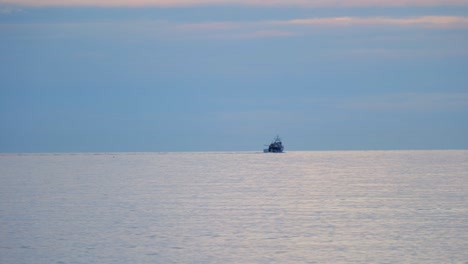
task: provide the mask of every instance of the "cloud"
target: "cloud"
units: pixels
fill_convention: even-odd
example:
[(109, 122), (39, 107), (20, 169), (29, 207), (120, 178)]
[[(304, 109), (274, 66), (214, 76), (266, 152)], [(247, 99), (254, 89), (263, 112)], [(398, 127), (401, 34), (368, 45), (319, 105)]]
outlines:
[[(398, 28), (437, 29), (446, 29), (457, 28), (468, 29), (468, 17), (460, 16), (421, 16), (419, 17), (340, 17), (304, 18), (285, 20), (234, 21), (215, 21), (186, 23), (178, 21), (145, 19), (112, 21), (114, 20), (70, 22), (27, 23), (9, 24), (0, 24), (0, 28), (22, 29), (29, 28), (48, 28), (57, 29), (57, 33), (61, 35), (67, 34), (72, 29), (83, 34), (99, 34), (103, 32), (107, 34), (138, 34), (156, 38), (211, 39), (247, 39), (270, 38), (284, 38), (302, 36), (316, 33), (325, 28), (328, 33), (330, 29), (371, 27), (375, 29)], [(359, 48), (355, 47), (351, 50), (347, 51), (348, 55), (373, 55), (391, 57), (397, 56), (424, 56), (428, 54), (434, 55), (433, 50), (409, 50), (405, 53), (401, 49), (395, 50), (378, 47), (367, 47)], [(461, 48), (454, 50), (441, 50), (439, 56), (467, 55), (466, 49)]]
[[(392, 27), (400, 28), (433, 29), (446, 29), (457, 28), (468, 29), (468, 17), (460, 16), (421, 16), (417, 17), (335, 17), (303, 18), (283, 20), (235, 21), (215, 21), (186, 23), (178, 21), (145, 19), (129, 20), (112, 20), (60, 22), (36, 23), (0, 24), (0, 29), (11, 28), (23, 29), (27, 27), (57, 29), (60, 34), (67, 34), (70, 28), (86, 34), (92, 34), (102, 32), (120, 34), (124, 32), (128, 34), (143, 34), (144, 36), (160, 38), (233, 39), (280, 38), (303, 36), (320, 32), (324, 27), (328, 33), (331, 28), (335, 29), (352, 27), (356, 28), (371, 27), (381, 29)], [(393, 56), (395, 51), (378, 47), (373, 49), (369, 48), (355, 49), (349, 52), (353, 55), (359, 55), (366, 54), (388, 56)], [(461, 55), (466, 56), (466, 50), (459, 50), (445, 51), (444, 55)], [(411, 56), (427, 54), (427, 51), (421, 50), (417, 53), (412, 50), (407, 54)], [(20, 10), (4, 9), (3, 13), (14, 12), (23, 12)]]
[(396, 26), (441, 28), (446, 27), (468, 27), (468, 17), (460, 16), (421, 16), (419, 17), (337, 17), (311, 18), (284, 20), (259, 21), (253, 22), (208, 22), (184, 24), (178, 26), (179, 29), (190, 30), (228, 30), (239, 29), (249, 27), (264, 27), (287, 26), (371, 26), (378, 26), (383, 25)]
[(397, 111), (447, 111), (453, 111), (468, 110), (468, 93), (403, 93), (399, 94), (393, 94), (370, 96), (355, 98), (349, 98), (341, 102), (336, 102), (336, 105), (342, 108), (356, 110), (379, 111), (388, 111), (392, 112)]
[(243, 38), (241, 37), (248, 38), (256, 38), (275, 37), (284, 37), (297, 36), (298, 34), (294, 32), (285, 31), (273, 30), (263, 30), (259, 31), (255, 31), (255, 32), (238, 35), (239, 38)]
[(400, 18), (388, 17), (342, 17), (320, 18), (297, 19), (284, 21), (272, 21), (271, 24), (302, 25), (317, 25), (340, 26), (369, 25), (384, 25), (407, 26), (437, 27), (468, 27), (468, 17), (458, 16), (421, 16), (419, 17)]
[(231, 22), (227, 21), (223, 22), (208, 22), (194, 23), (174, 25), (173, 28), (175, 31), (179, 31), (205, 34), (204, 37), (208, 36), (218, 38), (233, 38), (237, 39), (260, 38), (283, 37), (295, 36), (299, 34), (292, 31), (275, 29), (275, 28), (261, 21), (255, 22)]
[(468, 17), (460, 16), (421, 16), (417, 17), (336, 17), (314, 18), (306, 18), (286, 20), (254, 21), (244, 21), (234, 22), (226, 21), (220, 22), (216, 21), (210, 22), (192, 23), (173, 25), (175, 31), (195, 32), (207, 34), (214, 33), (216, 37), (237, 37), (241, 38), (258, 37), (283, 37), (303, 35), (310, 31), (306, 28), (311, 27), (315, 28), (320, 27), (381, 27), (385, 26), (390, 27), (423, 28), (437, 29), (452, 28), (468, 28)]
[(289, 37), (301, 35), (295, 32), (294, 32), (275, 30), (260, 30), (258, 31), (249, 32), (243, 33), (222, 33), (214, 36), (215, 38), (226, 39), (249, 39), (268, 38), (272, 38)]
[(451, 5), (460, 6), (468, 6), (468, 0), (394, 0), (390, 1), (368, 0), (338, 0), (334, 1), (324, 0), (271, 0), (267, 1), (263, 0), (64, 0), (0, 0), (0, 4), (7, 4), (31, 6), (125, 6), (132, 7), (145, 6), (168, 7), (180, 7), (205, 5), (214, 6), (236, 5), (241, 6), (280, 6), (303, 7), (345, 7), (384, 6), (447, 6)]
[(250, 24), (254, 25), (256, 23), (236, 22), (203, 22), (201, 23), (194, 23), (178, 25), (176, 29), (183, 30), (201, 30), (205, 31), (220, 30), (229, 30), (238, 29), (246, 26)]
[(8, 15), (16, 13), (20, 13), (24, 11), (23, 10), (15, 7), (10, 7), (6, 6), (4, 7), (0, 6), (0, 15)]
[(468, 51), (465, 49), (421, 49), (417, 50), (411, 49), (404, 49), (374, 48), (364, 48), (360, 49), (353, 49), (344, 53), (339, 55), (349, 55), (364, 56), (381, 57), (389, 59), (414, 58), (421, 57), (419, 58), (436, 57), (442, 58), (449, 57), (468, 57)]

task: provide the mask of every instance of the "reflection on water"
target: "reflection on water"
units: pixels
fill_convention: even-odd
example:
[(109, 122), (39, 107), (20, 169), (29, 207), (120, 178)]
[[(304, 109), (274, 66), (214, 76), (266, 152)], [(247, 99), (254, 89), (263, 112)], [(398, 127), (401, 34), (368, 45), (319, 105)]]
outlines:
[(268, 262), (291, 263), (295, 262), (324, 263), (468, 263), (468, 151), (349, 151), (345, 152), (290, 152), (282, 154), (244, 153), (137, 153), (6, 155), (0, 156), (0, 263), (248, 263)]

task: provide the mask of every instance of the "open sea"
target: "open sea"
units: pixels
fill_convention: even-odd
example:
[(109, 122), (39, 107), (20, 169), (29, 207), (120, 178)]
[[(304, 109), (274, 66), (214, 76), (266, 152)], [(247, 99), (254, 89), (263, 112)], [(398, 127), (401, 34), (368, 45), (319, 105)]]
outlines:
[(0, 264), (41, 263), (268, 263), (468, 263), (468, 149), (442, 151), (353, 151), (291, 152), (276, 154), (255, 152), (159, 153), (8, 154), (0, 154)]

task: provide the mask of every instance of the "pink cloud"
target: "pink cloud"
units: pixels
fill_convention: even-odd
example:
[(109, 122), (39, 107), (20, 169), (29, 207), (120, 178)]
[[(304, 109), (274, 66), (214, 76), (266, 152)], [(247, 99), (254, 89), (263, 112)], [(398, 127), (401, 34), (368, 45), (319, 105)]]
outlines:
[(281, 37), (288, 37), (308, 34), (313, 28), (328, 27), (340, 28), (341, 27), (394, 27), (442, 29), (447, 28), (468, 28), (468, 17), (458, 16), (422, 16), (420, 17), (408, 17), (404, 18), (398, 17), (340, 17), (312, 18), (285, 20), (259, 21), (253, 21), (245, 22), (241, 21), (203, 22), (199, 23), (177, 24), (167, 25), (175, 32), (184, 32), (184, 34), (194, 34), (200, 37), (229, 38), (258, 38)]
[(279, 28), (289, 28), (309, 26), (331, 26), (335, 27), (352, 26), (390, 26), (413, 27), (440, 28), (468, 28), (468, 17), (458, 16), (423, 16), (419, 17), (408, 17), (404, 18), (394, 17), (341, 17), (311, 18), (286, 20), (239, 22), (208, 22), (177, 25), (176, 29), (190, 31), (229, 31), (250, 29), (265, 33), (264, 35), (288, 32), (287, 35), (293, 35), (289, 31), (279, 30)]
[(207, 30), (205, 31), (214, 30), (231, 30), (241, 28), (241, 27), (246, 25), (248, 23), (242, 22), (204, 22), (200, 23), (184, 24), (177, 26), (178, 29), (183, 30)]
[(321, 25), (342, 26), (365, 25), (387, 25), (410, 26), (442, 27), (468, 27), (468, 17), (456, 16), (422, 16), (420, 17), (399, 18), (387, 17), (343, 17), (321, 18), (298, 19), (283, 21), (274, 21), (269, 23), (288, 25)]
[[(234, 38), (238, 39), (259, 38), (284, 37), (289, 37), (307, 34), (314, 31), (314, 28), (323, 27), (331, 28), (350, 27), (390, 27), (421, 28), (468, 28), (468, 17), (456, 16), (421, 16), (419, 17), (339, 17), (313, 18), (285, 20), (240, 21), (218, 21), (194, 23), (182, 24), (176, 24), (168, 23), (167, 25), (170, 31), (177, 34), (196, 36), (203, 38)], [(382, 51), (372, 51), (375, 52), (382, 53)], [(385, 55), (389, 52), (385, 50)]]
[(394, 0), (390, 1), (374, 0), (338, 0), (334, 1), (324, 0), (240, 0), (0, 0), (0, 4), (7, 4), (33, 6), (126, 6), (130, 7), (145, 6), (173, 7), (182, 6), (213, 5), (233, 5), (256, 6), (289, 6), (312, 7), (341, 7), (364, 6), (441, 6), (454, 5), (463, 6), (468, 5), (468, 0)]
[(249, 32), (247, 33), (233, 34), (225, 36), (225, 38), (247, 39), (262, 38), (267, 38), (284, 37), (288, 37), (300, 35), (298, 33), (294, 32), (275, 30), (258, 30), (260, 31)]
[(259, 37), (278, 37), (295, 36), (298, 34), (294, 32), (283, 31), (273, 30), (263, 30), (261, 31), (257, 31), (250, 34), (247, 34), (246, 37), (254, 37), (252, 38)]

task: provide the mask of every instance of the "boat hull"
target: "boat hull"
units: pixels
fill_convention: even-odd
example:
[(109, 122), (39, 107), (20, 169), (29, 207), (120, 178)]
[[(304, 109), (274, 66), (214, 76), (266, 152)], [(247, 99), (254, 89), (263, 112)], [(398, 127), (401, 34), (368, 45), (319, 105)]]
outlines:
[(263, 153), (285, 153), (282, 151), (270, 151), (267, 149), (262, 150), (265, 152)]

